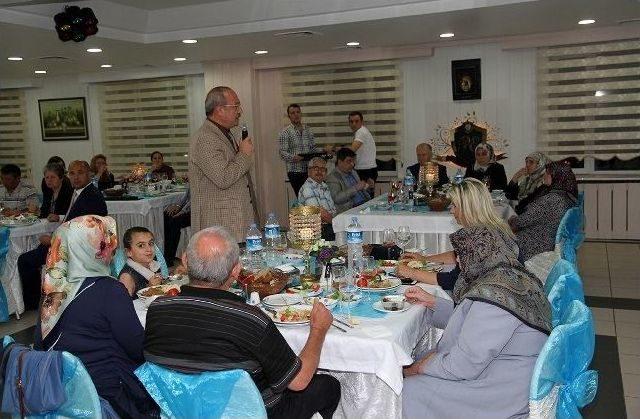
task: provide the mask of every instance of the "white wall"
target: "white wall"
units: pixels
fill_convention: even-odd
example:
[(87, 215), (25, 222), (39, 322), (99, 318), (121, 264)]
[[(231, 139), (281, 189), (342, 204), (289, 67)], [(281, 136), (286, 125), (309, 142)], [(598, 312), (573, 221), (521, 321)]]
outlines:
[[(506, 51), (496, 44), (482, 44), (476, 45), (435, 49), (433, 57), (403, 60), (401, 67), (403, 75), (405, 125), (403, 135), (405, 140), (403, 144), (402, 157), (405, 163), (412, 164), (416, 162), (415, 147), (421, 140), (435, 138), (437, 126), (441, 124), (447, 124), (458, 117), (462, 117), (468, 112), (475, 112), (479, 120), (483, 120), (500, 130), (500, 136), (509, 141), (510, 145), (507, 150), (509, 158), (503, 161), (508, 177), (524, 164), (524, 156), (535, 150), (536, 130), (536, 60), (535, 49), (512, 50)], [(475, 101), (452, 101), (451, 80), (451, 60), (481, 58), (482, 99)]]
[[(79, 159), (89, 161), (93, 155), (103, 151), (102, 144), (98, 98), (95, 84), (81, 81), (75, 76), (68, 77), (47, 77), (41, 87), (25, 89), (25, 104), (27, 116), (27, 135), (25, 139), (29, 148), (32, 172), (32, 181), (39, 184), (41, 176), (41, 171), (50, 156), (56, 155), (61, 156), (67, 164), (71, 161)], [(89, 133), (89, 140), (79, 141), (42, 141), (38, 104), (38, 99), (66, 98), (64, 97), (85, 97), (86, 101)], [(204, 119), (204, 98), (206, 94), (204, 87), (204, 80), (202, 75), (189, 75), (190, 82), (189, 84), (188, 99), (190, 110), (190, 126), (191, 132), (195, 132), (199, 127)]]

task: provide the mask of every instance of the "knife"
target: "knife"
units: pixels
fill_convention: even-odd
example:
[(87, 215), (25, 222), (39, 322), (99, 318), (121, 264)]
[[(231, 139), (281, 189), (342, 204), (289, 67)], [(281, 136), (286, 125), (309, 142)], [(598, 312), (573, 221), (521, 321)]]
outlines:
[(336, 317), (334, 317), (334, 321), (335, 321), (350, 328), (354, 328), (354, 326), (344, 321), (343, 321)]
[(345, 333), (347, 333), (347, 330), (344, 329), (333, 323), (332, 322), (332, 326), (341, 331)]

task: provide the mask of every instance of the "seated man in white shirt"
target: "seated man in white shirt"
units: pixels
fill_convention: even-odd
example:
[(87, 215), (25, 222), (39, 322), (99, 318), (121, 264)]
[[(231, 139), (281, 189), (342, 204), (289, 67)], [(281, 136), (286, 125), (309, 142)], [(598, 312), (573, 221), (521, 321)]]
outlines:
[(321, 158), (318, 157), (311, 159), (308, 165), (308, 177), (298, 193), (298, 200), (301, 205), (315, 206), (321, 208), (322, 232), (322, 238), (329, 241), (335, 240), (335, 236), (332, 226), (332, 219), (336, 214), (336, 207), (332, 199), (329, 188), (325, 181), (327, 173), (326, 161)]
[(39, 204), (37, 196), (37, 190), (32, 186), (25, 183), (21, 178), (21, 170), (16, 164), (5, 164), (0, 170), (0, 177), (1, 181), (0, 190), (0, 208), (2, 208), (2, 215), (9, 216), (17, 215), (24, 212), (28, 211), (32, 213), (37, 213), (39, 208)]

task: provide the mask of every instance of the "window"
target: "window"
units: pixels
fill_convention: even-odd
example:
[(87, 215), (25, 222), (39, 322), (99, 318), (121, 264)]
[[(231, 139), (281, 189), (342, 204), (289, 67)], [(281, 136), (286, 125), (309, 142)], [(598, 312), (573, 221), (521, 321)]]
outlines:
[(29, 173), (30, 167), (28, 155), (28, 148), (25, 142), (26, 132), (26, 127), (24, 97), (23, 92), (17, 89), (9, 89), (5, 90), (0, 90), (0, 166), (11, 163), (18, 165), (23, 173), (23, 177), (29, 177)]
[(587, 164), (595, 170), (640, 170), (640, 122), (640, 40), (630, 40), (559, 47), (543, 48), (538, 51), (538, 141), (539, 149), (555, 159), (571, 157), (592, 161)]
[[(317, 145), (343, 145), (352, 143), (353, 135), (348, 125), (348, 112), (359, 111), (363, 114), (365, 124), (375, 139), (378, 159), (387, 160), (400, 157), (402, 102), (400, 72), (395, 63), (390, 61), (376, 61), (373, 62), (352, 63), (293, 68), (284, 72), (282, 86), (285, 105), (296, 103), (301, 106), (303, 114), (303, 123), (309, 126), (315, 136)], [(291, 123), (285, 118), (285, 124)]]
[(165, 162), (173, 167), (175, 171), (184, 173), (188, 171), (189, 123), (189, 114), (187, 94), (189, 81), (186, 77), (134, 80), (104, 83), (98, 86), (103, 147), (108, 158), (111, 170), (118, 175), (128, 173), (135, 164), (142, 162), (150, 167), (150, 155), (155, 149), (163, 153)]

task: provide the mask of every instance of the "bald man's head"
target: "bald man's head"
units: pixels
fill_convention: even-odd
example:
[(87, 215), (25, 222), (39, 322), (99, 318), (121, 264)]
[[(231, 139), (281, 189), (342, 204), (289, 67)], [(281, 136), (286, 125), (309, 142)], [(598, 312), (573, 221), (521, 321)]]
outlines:
[(432, 148), (429, 144), (425, 143), (421, 143), (417, 145), (416, 150), (416, 154), (418, 162), (420, 165), (424, 165), (432, 159)]
[(186, 251), (186, 264), (190, 280), (216, 288), (221, 287), (232, 275), (237, 266), (239, 272), (239, 248), (234, 239), (225, 228), (217, 226), (208, 228), (200, 231), (193, 236), (190, 241)]
[(91, 179), (90, 174), (90, 167), (88, 162), (79, 160), (75, 160), (70, 163), (68, 172), (68, 176), (71, 183), (74, 189), (81, 189), (85, 187), (89, 184)]

